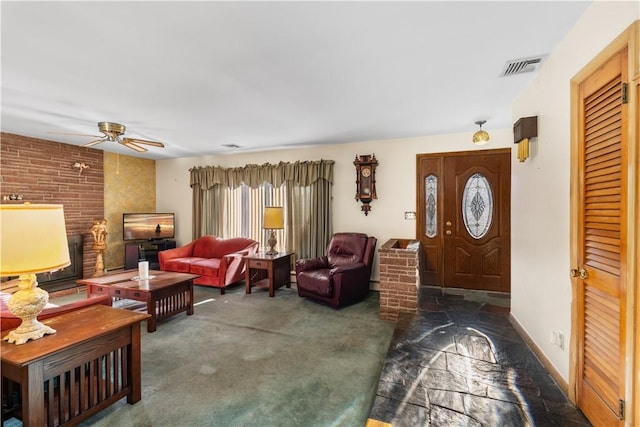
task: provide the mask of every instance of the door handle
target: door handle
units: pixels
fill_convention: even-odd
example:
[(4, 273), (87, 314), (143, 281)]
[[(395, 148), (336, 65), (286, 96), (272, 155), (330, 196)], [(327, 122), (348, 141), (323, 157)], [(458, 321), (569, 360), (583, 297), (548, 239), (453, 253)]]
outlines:
[(447, 221), (445, 225), (448, 227), (450, 227), (452, 225), (451, 221)]
[(587, 278), (588, 277), (588, 273), (587, 272), (584, 268), (581, 267), (577, 269), (571, 269), (570, 271), (571, 277), (577, 277), (583, 280)]
[(447, 235), (451, 235), (452, 233), (452, 231), (450, 230), (446, 230), (445, 234)]

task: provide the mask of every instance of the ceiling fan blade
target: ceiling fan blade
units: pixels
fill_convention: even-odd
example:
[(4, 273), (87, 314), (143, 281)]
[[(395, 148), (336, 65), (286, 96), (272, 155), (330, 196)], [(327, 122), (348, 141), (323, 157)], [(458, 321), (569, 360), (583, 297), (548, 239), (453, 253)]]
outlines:
[(120, 143), (125, 146), (130, 148), (138, 152), (145, 152), (148, 150), (147, 149), (132, 142), (132, 140), (128, 138), (124, 138)]
[(96, 145), (102, 142), (104, 142), (108, 139), (102, 138), (97, 140), (96, 140), (83, 144), (80, 145), (83, 147), (90, 147), (94, 145)]
[(158, 147), (164, 147), (164, 144), (159, 142), (144, 140), (133, 138), (125, 138), (124, 137), (123, 142), (132, 142), (140, 144), (144, 144), (153, 146)]
[(91, 137), (102, 138), (102, 136), (96, 135), (83, 134), (71, 133), (52, 132), (47, 132), (48, 134), (65, 135), (72, 136), (76, 136)]

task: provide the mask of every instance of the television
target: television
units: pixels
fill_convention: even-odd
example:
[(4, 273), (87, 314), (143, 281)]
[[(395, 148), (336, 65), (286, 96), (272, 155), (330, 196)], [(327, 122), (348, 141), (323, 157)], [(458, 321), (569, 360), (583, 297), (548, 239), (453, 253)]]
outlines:
[(123, 213), (123, 240), (147, 240), (175, 238), (175, 217), (174, 213)]

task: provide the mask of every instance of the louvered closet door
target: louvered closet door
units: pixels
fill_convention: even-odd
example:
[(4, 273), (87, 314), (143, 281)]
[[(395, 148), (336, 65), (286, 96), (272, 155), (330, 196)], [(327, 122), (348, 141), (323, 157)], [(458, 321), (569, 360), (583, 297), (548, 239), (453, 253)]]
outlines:
[(627, 195), (626, 168), (626, 134), (623, 130), (627, 124), (626, 109), (621, 97), (622, 83), (626, 81), (626, 50), (610, 60), (580, 85), (581, 96), (579, 157), (580, 165), (579, 223), (578, 262), (586, 273), (586, 278), (578, 279), (578, 288), (580, 329), (578, 335), (579, 365), (577, 395), (578, 405), (594, 425), (612, 426), (622, 424), (618, 417), (620, 400), (624, 395), (625, 382), (624, 371), (625, 279), (621, 276), (626, 257), (626, 199)]

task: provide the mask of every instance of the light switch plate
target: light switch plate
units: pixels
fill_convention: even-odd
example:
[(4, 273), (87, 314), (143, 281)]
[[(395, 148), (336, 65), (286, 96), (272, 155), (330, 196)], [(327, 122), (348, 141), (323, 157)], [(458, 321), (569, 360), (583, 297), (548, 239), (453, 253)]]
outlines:
[(415, 220), (416, 218), (416, 212), (408, 211), (404, 213), (404, 216), (405, 220)]

